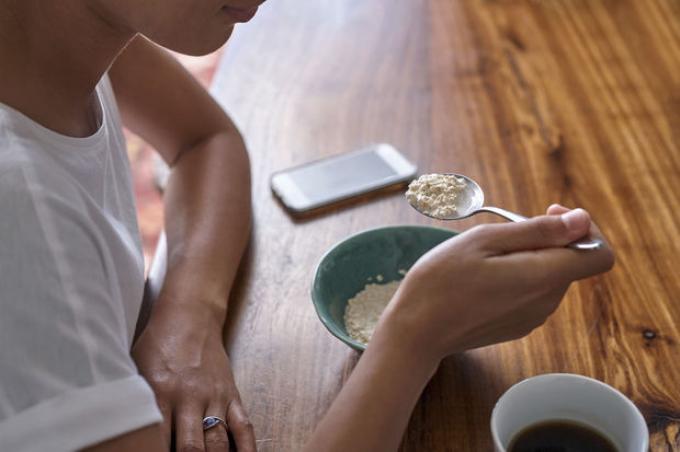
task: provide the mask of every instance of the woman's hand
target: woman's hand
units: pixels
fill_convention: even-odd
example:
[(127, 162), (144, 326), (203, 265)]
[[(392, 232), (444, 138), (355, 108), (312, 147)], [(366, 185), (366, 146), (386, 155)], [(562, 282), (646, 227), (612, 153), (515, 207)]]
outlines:
[(431, 351), (433, 360), (437, 361), (450, 354), (465, 350), (523, 337), (542, 324), (556, 309), (571, 282), (609, 270), (614, 262), (614, 256), (608, 246), (596, 251), (577, 251), (564, 246), (589, 234), (602, 239), (598, 229), (591, 222), (589, 215), (582, 209), (570, 210), (556, 205), (549, 208), (548, 215), (517, 223), (487, 225), (476, 227), (440, 245), (423, 256), (409, 272), (381, 320), (378, 328), (400, 341), (410, 341), (414, 349)]
[[(164, 418), (163, 431), (169, 445), (174, 432), (175, 450), (190, 452), (227, 452), (229, 448), (227, 431), (221, 424), (203, 432), (202, 421), (205, 416), (217, 416), (225, 420), (235, 440), (239, 452), (256, 452), (254, 431), (242, 406), (230, 367), (230, 362), (223, 346), (222, 331), (222, 320), (211, 319), (212, 311), (197, 309), (189, 313), (170, 312), (170, 305), (163, 307), (164, 303), (157, 303), (150, 321), (133, 348), (132, 354), (140, 372), (151, 385)], [(186, 318), (191, 316), (203, 318)]]

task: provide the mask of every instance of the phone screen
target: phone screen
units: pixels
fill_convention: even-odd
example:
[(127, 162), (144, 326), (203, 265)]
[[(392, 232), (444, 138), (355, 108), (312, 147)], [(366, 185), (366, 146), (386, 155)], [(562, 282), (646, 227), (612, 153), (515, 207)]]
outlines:
[(313, 164), (291, 170), (288, 174), (297, 186), (308, 199), (312, 203), (322, 202), (326, 200), (351, 194), (364, 189), (380, 185), (385, 181), (397, 175), (396, 171), (375, 152), (363, 152), (318, 162)]

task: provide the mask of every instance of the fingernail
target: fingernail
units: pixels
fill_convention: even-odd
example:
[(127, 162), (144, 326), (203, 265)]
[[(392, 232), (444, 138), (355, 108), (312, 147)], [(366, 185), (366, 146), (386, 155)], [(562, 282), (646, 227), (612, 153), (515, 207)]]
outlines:
[(588, 216), (586, 212), (582, 208), (578, 208), (562, 214), (561, 218), (568, 230), (579, 229), (582, 224), (586, 221)]

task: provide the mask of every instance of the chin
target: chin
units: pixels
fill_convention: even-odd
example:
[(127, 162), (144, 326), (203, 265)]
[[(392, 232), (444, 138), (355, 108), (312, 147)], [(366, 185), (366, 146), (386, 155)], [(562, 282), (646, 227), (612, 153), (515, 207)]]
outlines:
[(191, 36), (182, 36), (176, 35), (167, 39), (157, 39), (153, 36), (146, 36), (150, 39), (160, 45), (170, 50), (190, 56), (201, 56), (209, 54), (219, 49), (227, 42), (233, 31), (234, 27), (232, 26), (220, 30), (220, 33), (216, 33), (210, 36), (202, 35), (199, 33), (192, 34)]

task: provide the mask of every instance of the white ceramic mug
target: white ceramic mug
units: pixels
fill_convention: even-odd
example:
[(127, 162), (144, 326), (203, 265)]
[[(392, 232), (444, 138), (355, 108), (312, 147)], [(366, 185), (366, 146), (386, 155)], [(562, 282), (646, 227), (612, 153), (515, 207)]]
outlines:
[(520, 432), (531, 425), (550, 420), (568, 420), (587, 425), (610, 439), (620, 452), (648, 452), (649, 435), (645, 420), (635, 405), (619, 391), (595, 379), (573, 374), (546, 374), (524, 380), (516, 384), (506, 391), (496, 404), (491, 417), (491, 431), (496, 452), (506, 452), (512, 439)]

